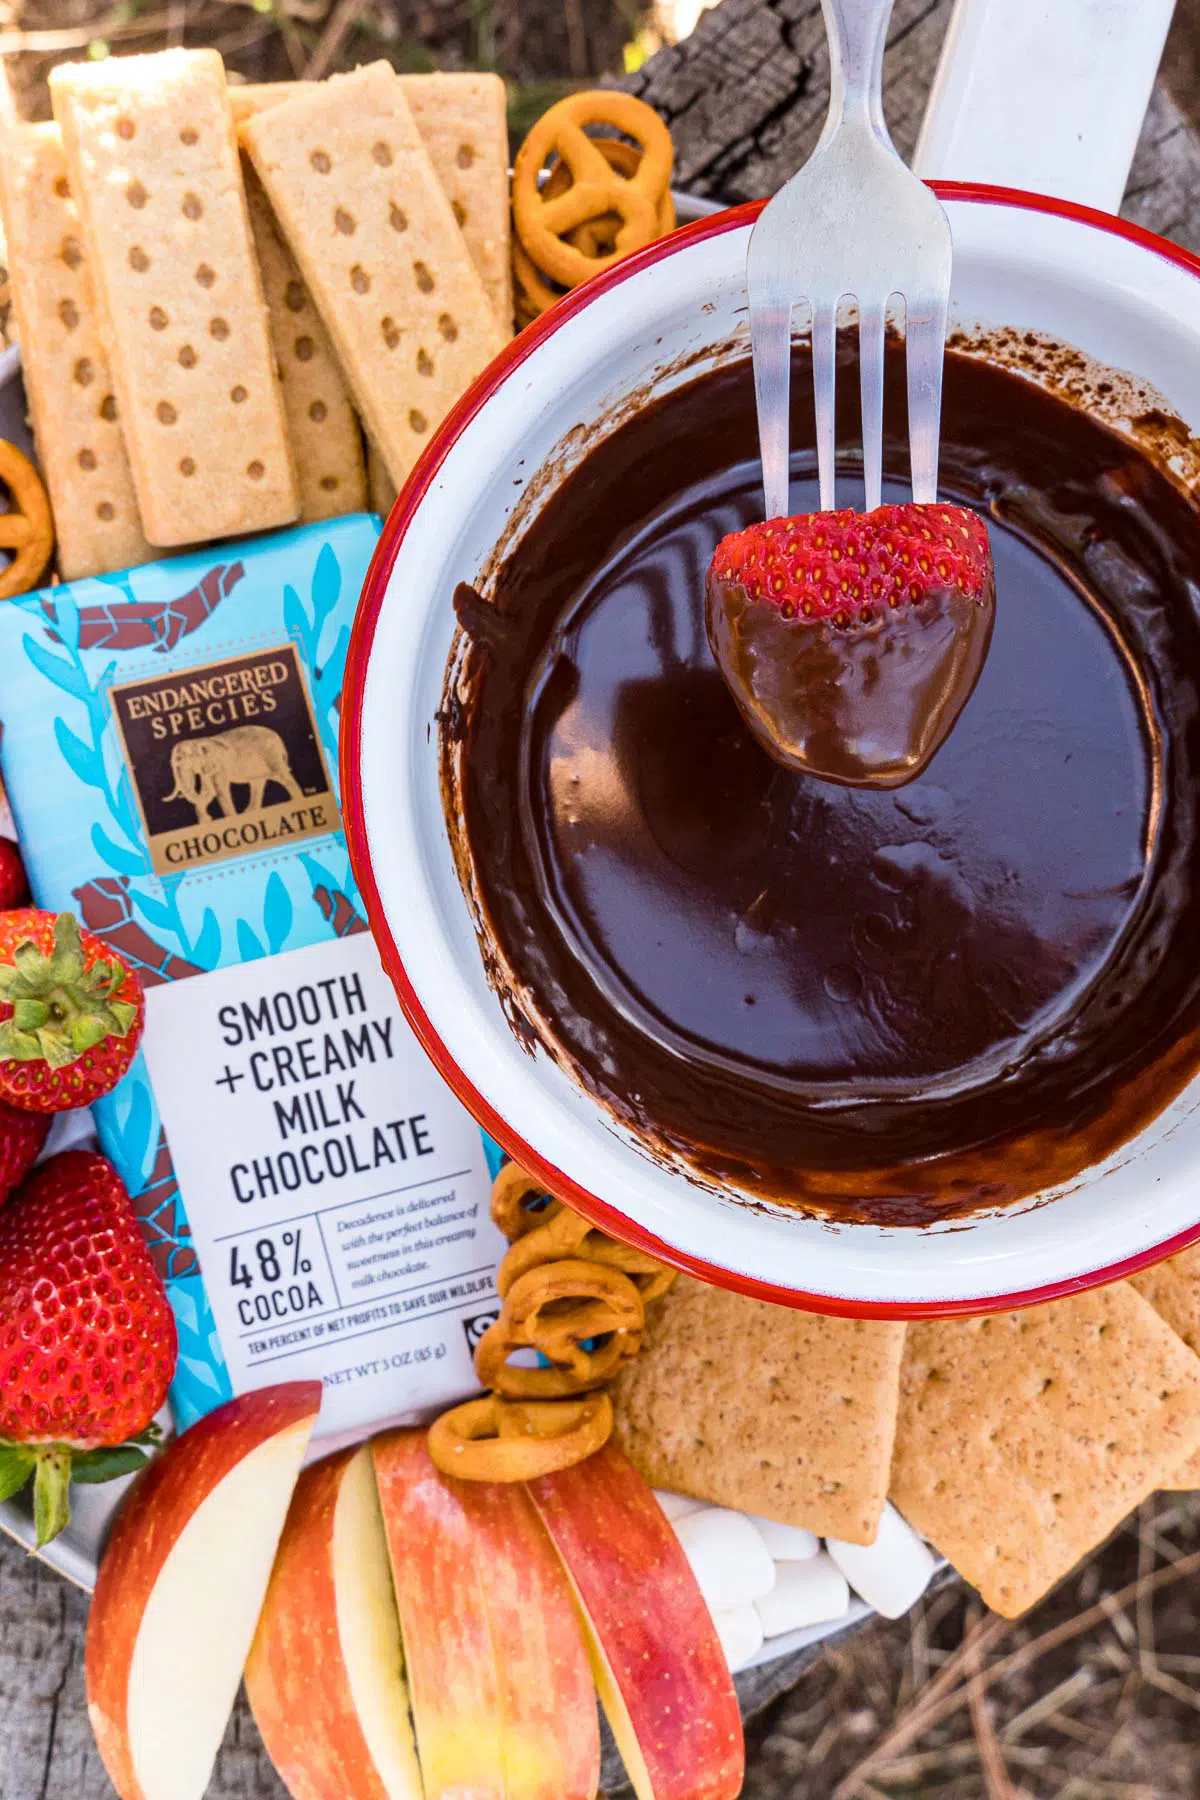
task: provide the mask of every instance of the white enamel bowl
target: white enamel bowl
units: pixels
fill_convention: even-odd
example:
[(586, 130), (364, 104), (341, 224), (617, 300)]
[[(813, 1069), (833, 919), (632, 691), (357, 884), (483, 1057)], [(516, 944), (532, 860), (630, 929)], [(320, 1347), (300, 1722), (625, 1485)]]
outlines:
[[(456, 874), (439, 791), (436, 714), (454, 628), (450, 597), (458, 580), (476, 580), (538, 470), (570, 466), (589, 430), (598, 434), (632, 394), (666, 392), (745, 335), (744, 257), (754, 207), (703, 220), (633, 258), (569, 299), (508, 348), (445, 422), (393, 511), (368, 578), (351, 649), (343, 712), (343, 788), (352, 854), (375, 934), (406, 1011), (429, 1052), (465, 1103), (507, 1149), (596, 1221), (717, 1283), (816, 1310), (884, 1316), (1001, 1309), (1124, 1275), (1200, 1238), (1200, 1081), (1183, 1093), (1138, 1139), (1044, 1205), (1026, 1205), (916, 1231), (830, 1224), (752, 1208), (656, 1164), (546, 1056), (520, 1049), (485, 976), (471, 915)], [(1200, 259), (1097, 212), (1004, 190), (949, 186), (942, 190), (955, 238), (954, 320), (1035, 329), (1154, 384), (1194, 431), (1200, 430)]]

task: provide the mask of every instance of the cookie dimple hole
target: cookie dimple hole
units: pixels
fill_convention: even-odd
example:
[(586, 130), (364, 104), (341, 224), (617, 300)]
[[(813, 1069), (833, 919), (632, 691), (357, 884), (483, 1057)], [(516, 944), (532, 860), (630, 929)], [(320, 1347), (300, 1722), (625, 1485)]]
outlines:
[(54, 191), (57, 197), (65, 200), (70, 197), (70, 191), (69, 184), (65, 176), (60, 176), (55, 180), (54, 187)]
[(179, 472), (185, 477), (191, 477), (195, 472), (196, 465), (193, 458), (189, 456), (184, 456), (179, 463)]
[(177, 410), (169, 401), (160, 401), (156, 407), (156, 416), (160, 423), (167, 425), (173, 425), (177, 419)]
[(393, 161), (393, 154), (390, 146), (386, 141), (380, 140), (373, 145), (372, 154), (374, 161), (382, 167), (389, 167)]
[(230, 391), (230, 399), (233, 404), (242, 404), (247, 398), (247, 390), (245, 386), (241, 384), (236, 384)]
[(210, 321), (209, 326), (210, 335), (217, 341), (222, 341), (228, 338), (230, 334), (230, 328), (227, 320), (223, 317), (218, 315), (213, 317)]
[(439, 332), (445, 341), (452, 342), (456, 340), (458, 335), (458, 328), (452, 316), (446, 312), (439, 316), (438, 323)]
[(83, 260), (83, 252), (78, 239), (73, 236), (68, 236), (63, 239), (61, 251), (61, 259), (68, 268), (73, 270), (80, 266)]
[(130, 250), (128, 254), (128, 261), (131, 268), (136, 272), (146, 272), (150, 267), (150, 258), (141, 246), (135, 245)]
[(104, 501), (97, 505), (96, 510), (96, 514), (99, 519), (104, 522), (109, 522), (115, 517), (115, 508), (110, 502)]
[(126, 198), (131, 207), (139, 210), (145, 207), (149, 197), (146, 189), (140, 180), (133, 180), (126, 189)]
[(125, 141), (132, 140), (136, 132), (136, 127), (134, 121), (127, 117), (122, 117), (117, 121), (116, 130), (118, 136)]
[(457, 165), (463, 169), (469, 169), (474, 162), (476, 153), (474, 147), (469, 143), (464, 142), (459, 145), (456, 156)]
[(343, 235), (352, 235), (356, 229), (356, 219), (345, 209), (339, 206), (334, 212), (334, 222), (336, 230)]
[(363, 296), (369, 292), (371, 284), (369, 276), (362, 266), (356, 264), (351, 271), (351, 285), (354, 292)]
[(285, 291), (285, 303), (289, 310), (296, 312), (303, 310), (306, 300), (306, 293), (303, 283), (298, 280), (290, 280), (287, 284)]
[(195, 270), (195, 281), (205, 289), (211, 288), (216, 279), (215, 272), (208, 264), (202, 262)]
[(332, 492), (336, 490), (339, 484), (337, 476), (327, 475), (321, 477), (319, 485), (324, 491)]
[(193, 147), (198, 141), (198, 133), (193, 127), (184, 127), (179, 134), (180, 142), (187, 147)]
[(79, 315), (78, 308), (73, 300), (66, 298), (61, 301), (58, 308), (59, 317), (66, 330), (73, 330), (77, 328), (79, 321)]
[(423, 261), (415, 261), (413, 265), (413, 271), (417, 286), (421, 292), (426, 293), (433, 291), (435, 283), (432, 273)]
[(468, 217), (466, 209), (456, 198), (452, 203), (452, 210), (456, 221), (460, 228), (464, 226)]
[(325, 174), (331, 170), (331, 160), (328, 154), (322, 149), (317, 149), (311, 152), (309, 160), (312, 168), (318, 173)]
[(94, 378), (94, 367), (91, 359), (87, 357), (81, 357), (76, 361), (73, 371), (73, 377), (76, 383), (82, 386), (90, 385)]
[(77, 461), (80, 468), (86, 471), (93, 471), (97, 466), (97, 459), (95, 454), (89, 447), (79, 450)]
[(398, 232), (406, 231), (408, 223), (407, 217), (401, 208), (392, 203), (389, 213), (389, 222), (392, 228)]
[(401, 334), (393, 319), (390, 315), (384, 317), (381, 322), (381, 332), (386, 345), (390, 349), (394, 349), (399, 343)]
[(180, 348), (177, 359), (181, 367), (191, 370), (196, 364), (198, 359), (197, 354), (193, 346), (189, 344), (185, 344)]
[(424, 433), (427, 429), (428, 422), (424, 414), (414, 408), (409, 411), (408, 419), (410, 427), (414, 433)]
[(115, 396), (107, 393), (102, 400), (98, 409), (98, 415), (104, 422), (109, 423), (115, 422), (117, 418), (117, 408)]
[(151, 328), (157, 331), (165, 330), (169, 322), (166, 310), (156, 305), (150, 308), (148, 315), (148, 321)]
[(294, 353), (298, 361), (307, 362), (313, 357), (315, 348), (314, 343), (311, 337), (302, 335), (295, 340), (294, 347)]
[(204, 208), (200, 199), (194, 192), (188, 192), (184, 196), (181, 206), (182, 214), (190, 220), (197, 220), (202, 216)]
[(265, 472), (264, 464), (259, 459), (254, 459), (247, 465), (246, 472), (247, 476), (253, 480), (260, 480), (263, 476)]
[(416, 361), (416, 366), (418, 374), (424, 377), (429, 377), (433, 375), (434, 367), (432, 359), (424, 348), (420, 348)]
[(319, 399), (315, 399), (309, 404), (308, 415), (313, 422), (319, 423), (324, 421), (327, 415), (326, 403)]

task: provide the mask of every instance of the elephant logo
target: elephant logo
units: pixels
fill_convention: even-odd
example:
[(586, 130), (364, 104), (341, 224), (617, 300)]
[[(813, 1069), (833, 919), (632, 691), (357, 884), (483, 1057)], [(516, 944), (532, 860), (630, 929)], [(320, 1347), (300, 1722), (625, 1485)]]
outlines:
[[(292, 772), (287, 748), (278, 732), (266, 726), (239, 726), (207, 736), (179, 741), (172, 748), (170, 764), (174, 785), (165, 802), (184, 801), (194, 809), (197, 825), (209, 820), (214, 801), (218, 807), (218, 816), (229, 818), (244, 810), (255, 813), (262, 808), (269, 784), (276, 783), (291, 801), (303, 801), (304, 795)], [(247, 788), (249, 796), (245, 808), (237, 807), (231, 790), (235, 787)]]
[(210, 663), (152, 674), (109, 688), (109, 698), (144, 829), (152, 868), (159, 875), (177, 874), (239, 856), (294, 848), (299, 840), (322, 836), (340, 828), (340, 808), (298, 647), (289, 642)]

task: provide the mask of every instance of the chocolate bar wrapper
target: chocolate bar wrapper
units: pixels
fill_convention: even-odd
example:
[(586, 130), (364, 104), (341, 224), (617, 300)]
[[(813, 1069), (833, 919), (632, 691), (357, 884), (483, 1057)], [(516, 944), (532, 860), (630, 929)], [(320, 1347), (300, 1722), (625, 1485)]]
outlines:
[(71, 910), (137, 968), (148, 995), (145, 1040), (128, 1078), (93, 1108), (99, 1141), (126, 1181), (179, 1323), (180, 1355), (171, 1404), (181, 1429), (236, 1391), (316, 1375), (325, 1382), (321, 1436), (351, 1437), (387, 1420), (414, 1417), (476, 1389), (470, 1351), (496, 1312), (494, 1269), (504, 1246), (488, 1215), (489, 1180), (499, 1155), (441, 1080), (404, 1021), (368, 931), (346, 852), (337, 782), (338, 709), (351, 622), (379, 523), (361, 514), (43, 590), (0, 606), (0, 713), (4, 778), (38, 905)]

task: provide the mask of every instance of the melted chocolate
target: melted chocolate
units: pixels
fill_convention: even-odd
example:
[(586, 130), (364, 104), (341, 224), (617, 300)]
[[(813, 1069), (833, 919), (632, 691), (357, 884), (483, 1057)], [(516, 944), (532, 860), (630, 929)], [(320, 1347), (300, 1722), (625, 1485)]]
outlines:
[[(1200, 793), (1198, 514), (1185, 495), (1132, 445), (1066, 402), (982, 361), (947, 357), (942, 449), (942, 493), (988, 513), (996, 571), (995, 629), (987, 662), (955, 729), (917, 780), (891, 791), (832, 786), (772, 761), (748, 729), (711, 658), (703, 617), (705, 571), (719, 537), (762, 515), (750, 373), (744, 362), (701, 377), (626, 422), (560, 485), (497, 573), (488, 632), (468, 638), (453, 683), (465, 702), (442, 736), (451, 821), (483, 908), (483, 943), (498, 981), (538, 1022), (538, 1035), (581, 1083), (652, 1148), (764, 1197), (840, 1216), (908, 1224), (1027, 1194), (1070, 1177), (1134, 1135), (1200, 1063), (1200, 902), (1195, 854)], [(887, 470), (906, 470), (903, 367), (889, 354)], [(813, 443), (810, 371), (794, 377), (793, 445)], [(793, 459), (792, 511), (818, 505), (811, 455)], [(841, 380), (843, 442), (857, 438), (857, 382)], [(884, 499), (905, 499), (905, 485), (889, 478)]]
[(909, 604), (848, 626), (784, 618), (776, 607), (751, 599), (742, 584), (723, 581), (709, 571), (706, 593), (706, 627), (714, 658), (746, 723), (768, 753), (789, 766), (826, 780), (853, 786), (896, 787), (911, 781), (929, 762), (954, 725), (975, 686), (987, 652), (993, 621), (993, 592), (969, 599), (953, 587), (935, 589), (917, 605)]

